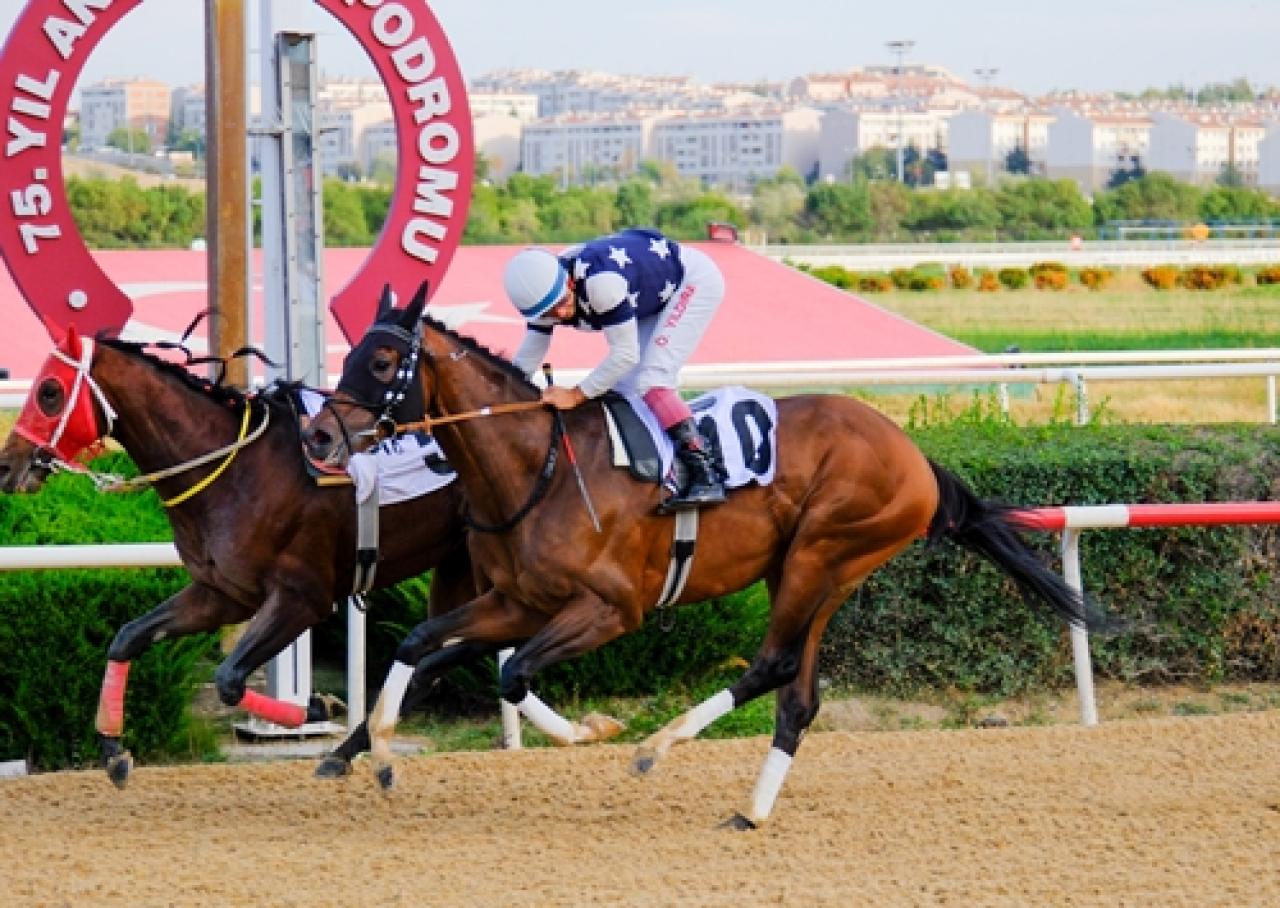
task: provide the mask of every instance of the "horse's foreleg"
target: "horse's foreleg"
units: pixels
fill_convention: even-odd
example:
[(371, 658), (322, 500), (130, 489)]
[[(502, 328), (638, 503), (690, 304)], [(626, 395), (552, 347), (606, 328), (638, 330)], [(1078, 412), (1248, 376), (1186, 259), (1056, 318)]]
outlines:
[(390, 744), (410, 684), (416, 673), (414, 666), (436, 653), (439, 661), (430, 663), (432, 675), (436, 675), (470, 656), (472, 651), (463, 644), (482, 644), (493, 649), (530, 636), (546, 620), (542, 616), (512, 603), (495, 590), (490, 591), (468, 604), (419, 624), (402, 643), (367, 722), (376, 776), (383, 789), (389, 789), (394, 782)]
[(151, 611), (120, 628), (110, 646), (95, 722), (103, 765), (113, 783), (122, 788), (126, 785), (132, 766), (132, 757), (122, 744), (124, 724), (124, 704), (130, 664), (157, 641), (216, 629), (241, 617), (240, 607), (209, 587), (193, 584), (184, 588)]
[(329, 604), (316, 605), (325, 601), (324, 595), (306, 596), (296, 591), (274, 590), (268, 597), (262, 609), (256, 614), (228, 657), (215, 670), (214, 681), (221, 700), (227, 706), (240, 708), (267, 721), (289, 728), (301, 727), (308, 719), (308, 707), (275, 699), (246, 688), (249, 674), (278, 654), (304, 631), (316, 624), (329, 610)]
[[(444, 672), (455, 665), (474, 660), (495, 651), (493, 646), (474, 644), (463, 644), (439, 652), (419, 662), (404, 697), (399, 714), (400, 718), (407, 716), (424, 700)], [(336, 778), (350, 774), (352, 760), (359, 754), (370, 751), (371, 743), (367, 720), (360, 723), (317, 767), (315, 774), (318, 778)]]
[(571, 722), (554, 711), (529, 690), (530, 679), (541, 669), (598, 647), (628, 631), (618, 610), (593, 595), (588, 595), (567, 605), (508, 659), (502, 670), (499, 687), (502, 698), (516, 706), (521, 714), (555, 743), (562, 746), (609, 739), (619, 733), (624, 726), (618, 720), (599, 714), (588, 714), (580, 723)]

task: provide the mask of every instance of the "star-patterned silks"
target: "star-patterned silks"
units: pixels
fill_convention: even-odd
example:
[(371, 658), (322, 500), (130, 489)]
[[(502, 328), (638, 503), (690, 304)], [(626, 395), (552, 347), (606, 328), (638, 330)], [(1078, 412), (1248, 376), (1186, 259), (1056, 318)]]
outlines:
[(650, 241), (650, 251), (659, 257), (665, 260), (670, 253), (669, 245), (666, 238), (654, 239)]
[(574, 275), (575, 281), (580, 281), (585, 278), (590, 269), (590, 264), (581, 257), (574, 262)]
[(613, 260), (617, 265), (619, 269), (625, 269), (627, 265), (631, 264), (631, 260), (624, 248), (620, 247), (610, 246), (609, 258)]
[(664, 303), (670, 299), (677, 289), (676, 285), (667, 280), (659, 294), (660, 298)]

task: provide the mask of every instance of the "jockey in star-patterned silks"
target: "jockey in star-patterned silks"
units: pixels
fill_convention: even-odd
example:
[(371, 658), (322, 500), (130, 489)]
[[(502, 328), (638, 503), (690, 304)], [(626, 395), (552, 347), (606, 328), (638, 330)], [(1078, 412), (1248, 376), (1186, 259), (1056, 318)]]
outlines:
[(724, 297), (724, 279), (718, 267), (702, 251), (682, 246), (652, 229), (631, 228), (568, 249), (558, 256), (541, 247), (522, 250), (507, 265), (504, 278), (507, 293), (527, 322), (527, 332), (513, 360), (531, 378), (549, 349), (553, 328), (562, 325), (603, 332), (608, 344), (608, 355), (575, 387), (546, 388), (542, 399), (560, 409), (570, 409), (611, 389), (642, 397), (674, 442), (676, 455), (687, 468), (688, 482), (662, 505), (666, 511), (723, 502), (725, 494), (721, 476), (686, 404), (677, 391), (679, 370), (691, 355)]

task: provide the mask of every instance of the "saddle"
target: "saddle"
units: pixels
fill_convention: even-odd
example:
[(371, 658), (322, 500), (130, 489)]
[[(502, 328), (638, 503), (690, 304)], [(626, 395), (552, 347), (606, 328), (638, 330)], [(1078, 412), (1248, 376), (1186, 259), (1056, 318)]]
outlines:
[[(728, 489), (738, 488), (753, 482), (763, 486), (772, 482), (775, 473), (777, 408), (773, 398), (740, 386), (728, 386), (697, 397), (689, 403), (700, 432), (708, 442), (713, 456)], [(633, 478), (643, 482), (666, 483), (675, 489), (679, 483), (674, 471), (682, 468), (674, 453), (674, 445), (643, 401), (629, 395), (607, 392), (601, 399), (610, 435), (614, 466), (627, 469)]]

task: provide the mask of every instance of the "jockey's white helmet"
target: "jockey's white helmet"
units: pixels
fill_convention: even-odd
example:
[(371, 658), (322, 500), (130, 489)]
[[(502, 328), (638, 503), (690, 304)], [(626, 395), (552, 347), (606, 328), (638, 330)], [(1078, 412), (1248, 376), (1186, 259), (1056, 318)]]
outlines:
[(505, 290), (514, 305), (527, 320), (535, 319), (544, 313), (564, 295), (568, 275), (556, 256), (545, 248), (531, 247), (518, 252), (507, 264), (504, 275)]

